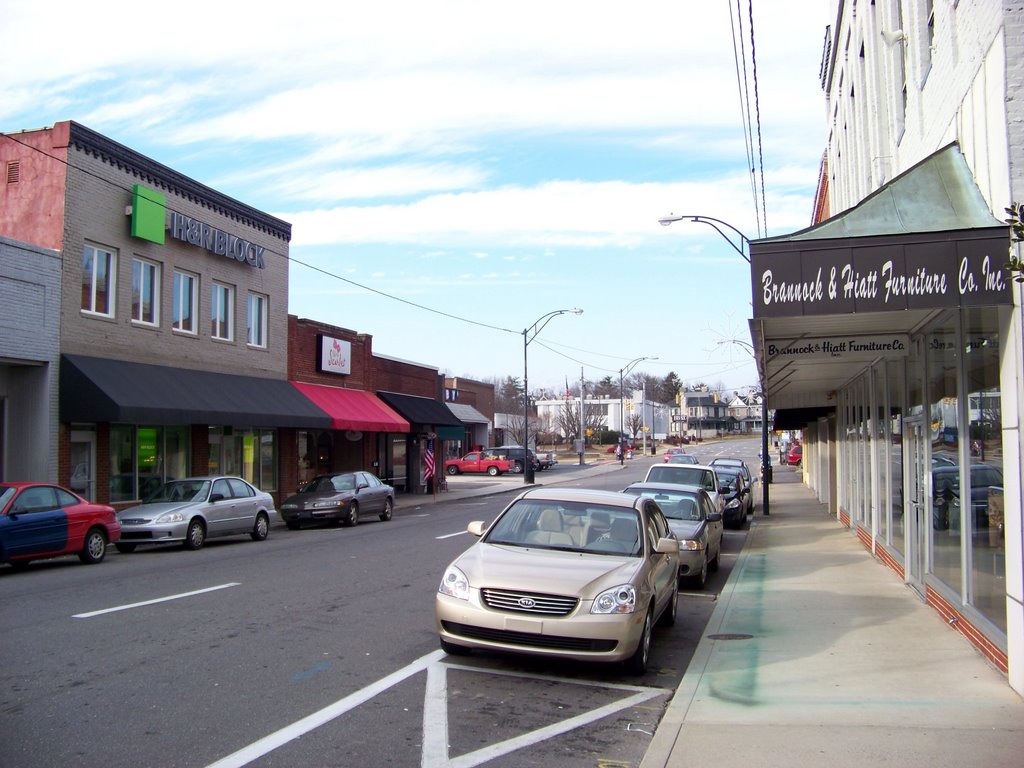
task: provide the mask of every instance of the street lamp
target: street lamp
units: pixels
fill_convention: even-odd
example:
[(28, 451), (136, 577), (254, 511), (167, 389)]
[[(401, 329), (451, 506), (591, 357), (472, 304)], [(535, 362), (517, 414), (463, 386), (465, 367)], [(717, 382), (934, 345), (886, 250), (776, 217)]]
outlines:
[(564, 314), (570, 314), (579, 315), (583, 313), (583, 309), (573, 308), (553, 311), (544, 315), (522, 331), (524, 343), (524, 396), (523, 400), (524, 406), (524, 425), (523, 446), (524, 450), (523, 465), (524, 484), (532, 484), (534, 480), (534, 471), (532, 463), (529, 459), (529, 402), (527, 354), (529, 344), (540, 332), (553, 317)]
[(635, 359), (619, 370), (620, 378), (620, 437), (619, 441), (620, 449), (620, 465), (624, 465), (625, 450), (622, 441), (621, 433), (624, 433), (624, 408), (623, 385), (624, 375), (628, 375), (632, 368), (640, 362), (646, 360), (657, 360), (657, 357), (644, 356)]
[[(671, 213), (657, 220), (663, 226), (667, 226), (675, 222), (685, 220), (706, 224), (714, 228), (747, 263), (751, 265), (750, 250), (750, 240), (742, 232), (732, 225), (719, 219), (700, 215), (677, 215)], [(761, 464), (763, 505), (764, 515), (769, 515), (769, 495), (770, 459), (768, 451), (768, 411), (766, 386), (762, 386), (761, 396), (762, 416)], [(722, 228), (730, 230), (739, 240), (739, 244), (729, 235)], [(754, 352), (752, 345), (747, 345), (752, 356)]]

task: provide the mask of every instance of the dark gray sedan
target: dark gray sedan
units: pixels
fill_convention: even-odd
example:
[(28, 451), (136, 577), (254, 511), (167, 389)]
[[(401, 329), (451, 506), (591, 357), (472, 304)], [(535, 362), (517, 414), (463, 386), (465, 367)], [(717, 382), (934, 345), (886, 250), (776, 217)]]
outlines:
[(290, 530), (298, 529), (303, 523), (322, 522), (335, 522), (347, 526), (355, 526), (359, 521), (360, 516), (375, 515), (383, 522), (392, 519), (395, 492), (392, 486), (384, 483), (370, 472), (355, 471), (329, 474), (317, 476), (298, 489), (298, 493), (285, 500), (280, 507), (281, 516)]

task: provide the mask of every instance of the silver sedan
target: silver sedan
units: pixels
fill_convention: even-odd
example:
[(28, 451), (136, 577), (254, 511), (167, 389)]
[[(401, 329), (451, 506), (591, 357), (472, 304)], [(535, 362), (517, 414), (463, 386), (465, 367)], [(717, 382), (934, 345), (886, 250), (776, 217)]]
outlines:
[(117, 516), (121, 525), (121, 539), (116, 545), (119, 552), (132, 552), (139, 544), (181, 543), (186, 549), (199, 550), (208, 538), (243, 534), (247, 534), (256, 542), (267, 538), (272, 518), (277, 514), (272, 497), (240, 478), (228, 476), (207, 476), (167, 481), (139, 505), (120, 511)]

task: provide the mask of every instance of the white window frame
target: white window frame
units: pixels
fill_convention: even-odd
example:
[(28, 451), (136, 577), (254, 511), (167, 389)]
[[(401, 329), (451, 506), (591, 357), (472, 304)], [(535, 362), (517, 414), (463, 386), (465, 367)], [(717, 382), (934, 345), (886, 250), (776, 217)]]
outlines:
[(262, 294), (249, 292), (247, 302), (247, 344), (253, 347), (267, 349), (268, 311), (268, 297)]
[[(88, 299), (89, 305), (80, 307), (83, 313), (105, 317), (114, 317), (116, 308), (117, 262), (117, 253), (112, 249), (86, 242), (83, 249), (83, 286), (86, 281), (85, 268), (85, 261), (87, 252), (92, 252), (92, 266), (88, 281), (89, 285), (90, 295)], [(102, 257), (106, 262), (106, 281), (107, 311), (97, 310), (97, 265)]]
[[(173, 274), (172, 301), (172, 331), (196, 336), (198, 328), (198, 302), (200, 286), (198, 275), (186, 271), (175, 270)], [(192, 287), (186, 299), (186, 293), (183, 289), (186, 282)], [(186, 310), (188, 311), (186, 323)]]
[(234, 341), (234, 287), (227, 284), (214, 281), (211, 290), (211, 338), (223, 341)]
[[(132, 268), (131, 287), (132, 301), (131, 318), (133, 325), (158, 326), (160, 321), (161, 268), (160, 264), (135, 255), (132, 260)], [(147, 292), (151, 294), (148, 298), (149, 318), (145, 312)]]

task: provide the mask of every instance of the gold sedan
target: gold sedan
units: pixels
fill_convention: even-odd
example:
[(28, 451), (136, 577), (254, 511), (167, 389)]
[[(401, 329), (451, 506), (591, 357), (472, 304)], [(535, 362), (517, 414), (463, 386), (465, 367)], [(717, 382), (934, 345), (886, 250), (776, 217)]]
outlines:
[(436, 621), (442, 647), (448, 654), (464, 654), (477, 648), (587, 661), (624, 662), (629, 672), (642, 675), (647, 669), (654, 623), (673, 624), (676, 618), (679, 545), (656, 501), (650, 498), (596, 490), (542, 488), (529, 490), (515, 498), (489, 527), (480, 521), (469, 523), (468, 532), (481, 538), (446, 568), (436, 598)]

